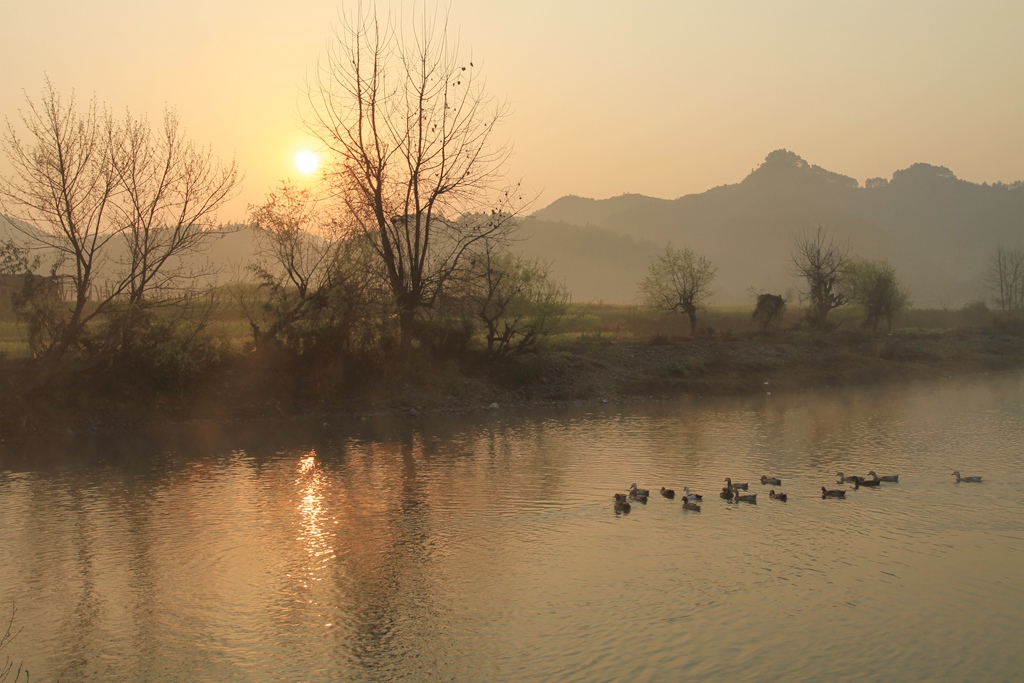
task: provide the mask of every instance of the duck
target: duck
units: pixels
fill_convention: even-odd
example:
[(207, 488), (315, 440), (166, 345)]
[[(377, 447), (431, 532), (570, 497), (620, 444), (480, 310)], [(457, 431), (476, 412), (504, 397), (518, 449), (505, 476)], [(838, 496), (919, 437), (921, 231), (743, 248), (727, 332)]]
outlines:
[(664, 487), (661, 487), (660, 492), (662, 496), (669, 499), (673, 499), (675, 496), (675, 491), (672, 489), (668, 489)]
[(614, 510), (617, 512), (627, 513), (631, 511), (631, 506), (625, 494), (617, 493), (613, 495), (614, 501)]
[(762, 475), (760, 479), (762, 485), (781, 486), (781, 479), (773, 477), (769, 477)]
[(691, 501), (698, 502), (702, 501), (703, 498), (701, 494), (692, 493), (688, 486), (684, 488), (684, 495), (685, 499)]
[(732, 500), (736, 494), (734, 490), (727, 486), (722, 489), (720, 493), (720, 497), (726, 500)]
[(846, 490), (837, 489), (835, 490), (829, 490), (823, 486), (821, 487), (822, 493), (822, 499), (829, 498), (845, 498)]
[(854, 490), (859, 490), (860, 487), (875, 487), (880, 486), (881, 481), (877, 479), (867, 479), (859, 477), (850, 477), (854, 484)]
[(867, 477), (883, 482), (898, 483), (899, 479), (899, 475), (884, 475), (880, 476), (876, 474), (874, 470), (870, 470)]
[(684, 498), (682, 508), (684, 510), (689, 510), (697, 512), (701, 512), (701, 506), (696, 503), (691, 501)]
[(785, 493), (778, 493), (773, 489), (769, 491), (769, 496), (771, 499), (778, 500), (784, 502), (788, 501), (788, 495)]
[(635, 499), (646, 498), (650, 495), (649, 489), (641, 489), (637, 488), (637, 483), (631, 484), (629, 493), (630, 497)]
[(753, 504), (757, 504), (756, 503), (757, 494), (742, 494), (736, 493), (736, 502), (745, 502)]
[(955, 471), (951, 474), (956, 477), (956, 483), (982, 483), (982, 476), (974, 476), (962, 477), (958, 471)]
[(733, 484), (730, 478), (726, 476), (725, 481), (728, 488), (735, 490), (748, 490), (748, 483), (741, 483)]

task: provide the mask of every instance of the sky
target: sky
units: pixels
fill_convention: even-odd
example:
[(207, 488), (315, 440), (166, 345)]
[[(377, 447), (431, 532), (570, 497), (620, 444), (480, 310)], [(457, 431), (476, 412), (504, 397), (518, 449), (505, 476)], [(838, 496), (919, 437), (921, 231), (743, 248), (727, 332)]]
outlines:
[[(1024, 3), (1020, 0), (834, 0), (712, 1), (662, 0), (450, 0), (449, 27), (486, 80), (487, 94), (507, 101), (512, 112), (500, 132), (514, 144), (508, 177), (521, 182), (538, 209), (566, 194), (602, 198), (628, 193), (673, 198), (740, 181), (774, 149), (788, 148), (812, 163), (863, 181), (921, 162), (947, 166), (960, 177), (977, 183), (1024, 180)], [(0, 115), (15, 122), (27, 96), (37, 101), (47, 74), (61, 94), (73, 91), (80, 102), (94, 96), (115, 111), (129, 110), (158, 124), (164, 107), (175, 108), (190, 137), (222, 158), (235, 158), (244, 177), (241, 193), (217, 214), (222, 222), (242, 220), (282, 179), (302, 177), (293, 160), (302, 147), (316, 147), (301, 121), (300, 92), (306, 77), (330, 41), (341, 11), (351, 11), (356, 3), (333, 0), (91, 0), (0, 0)], [(378, 3), (379, 11), (412, 6), (409, 2)]]

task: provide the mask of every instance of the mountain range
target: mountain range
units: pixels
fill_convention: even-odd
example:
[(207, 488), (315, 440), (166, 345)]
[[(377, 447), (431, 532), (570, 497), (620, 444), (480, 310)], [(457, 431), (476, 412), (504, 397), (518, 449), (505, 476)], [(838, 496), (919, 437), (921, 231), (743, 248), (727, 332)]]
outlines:
[(891, 179), (873, 178), (861, 185), (856, 179), (812, 165), (791, 151), (775, 150), (741, 182), (670, 200), (632, 194), (601, 200), (566, 195), (524, 220), (519, 248), (526, 255), (548, 261), (555, 276), (563, 280), (576, 299), (623, 303), (635, 300), (638, 282), (643, 278), (651, 258), (669, 244), (688, 247), (709, 258), (718, 269), (713, 303), (723, 305), (751, 303), (751, 291), (779, 293), (796, 292), (801, 284), (792, 274), (793, 239), (820, 226), (837, 241), (849, 244), (851, 256), (888, 260), (897, 270), (916, 307), (958, 306), (987, 296), (984, 275), (987, 260), (997, 243), (1019, 244), (1024, 237), (1024, 183), (975, 184), (958, 178), (948, 168), (921, 163), (894, 172)]

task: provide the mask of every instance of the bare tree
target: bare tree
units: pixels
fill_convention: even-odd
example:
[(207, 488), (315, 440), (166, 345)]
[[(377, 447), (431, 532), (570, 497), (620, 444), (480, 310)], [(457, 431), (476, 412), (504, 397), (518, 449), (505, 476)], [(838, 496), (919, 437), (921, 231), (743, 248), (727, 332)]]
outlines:
[(843, 267), (849, 256), (849, 244), (838, 244), (819, 226), (816, 231), (802, 233), (794, 239), (795, 250), (792, 255), (792, 264), (796, 275), (804, 279), (808, 290), (802, 294), (810, 301), (806, 317), (813, 326), (822, 329), (827, 326), (827, 316), (830, 311), (846, 304), (847, 299), (840, 286)]
[(1024, 311), (1024, 249), (1020, 246), (1010, 246), (1000, 243), (993, 250), (988, 260), (986, 275), (986, 282), (995, 295), (995, 304), (1005, 313)]
[(697, 316), (698, 311), (705, 307), (712, 293), (710, 287), (715, 277), (717, 270), (706, 257), (700, 256), (688, 248), (676, 249), (669, 244), (665, 247), (665, 252), (652, 259), (647, 276), (639, 285), (640, 295), (644, 303), (651, 308), (669, 313), (677, 311), (686, 315), (690, 323), (691, 334), (696, 334)]
[(58, 360), (79, 337), (89, 320), (104, 312), (112, 297), (88, 307), (101, 257), (109, 243), (120, 235), (121, 229), (112, 219), (111, 205), (117, 192), (116, 174), (110, 164), (104, 119), (94, 99), (81, 111), (76, 106), (74, 95), (65, 103), (48, 79), (41, 101), (37, 104), (29, 100), (21, 118), (28, 140), (21, 139), (12, 123), (8, 121), (3, 143), (5, 153), (13, 168), (11, 177), (0, 177), (0, 200), (5, 211), (36, 227), (38, 231), (22, 230), (27, 238), (53, 255), (58, 267), (68, 263), (64, 277), (70, 284), (70, 309), (61, 313), (54, 339), (48, 340), (43, 354)]
[[(113, 336), (108, 342), (116, 345), (130, 325), (131, 315), (155, 293), (165, 296), (174, 282), (182, 282), (181, 257), (196, 252), (211, 234), (207, 231), (213, 212), (231, 196), (238, 182), (234, 163), (223, 165), (185, 139), (172, 112), (165, 115), (163, 135), (155, 139), (145, 121), (126, 116), (122, 124), (92, 102), (80, 109), (73, 94), (65, 101), (48, 79), (38, 104), (29, 99), (20, 119), (23, 134), (8, 120), (2, 145), (14, 171), (0, 180), (0, 200), (5, 211), (20, 219), (21, 231), (32, 245), (53, 256), (52, 273), (61, 280), (69, 302), (50, 314), (52, 334), (39, 353), (54, 364), (83, 339), (87, 325), (103, 316), (114, 315)], [(189, 278), (186, 288), (193, 293), (195, 282)]]
[(425, 8), (408, 29), (395, 20), (381, 21), (373, 10), (368, 17), (360, 14), (343, 22), (308, 86), (308, 124), (333, 157), (326, 169), (327, 179), (354, 219), (355, 226), (371, 243), (394, 300), (401, 329), (401, 351), (407, 360), (411, 349), (415, 318), (420, 310), (431, 307), (459, 271), (468, 252), (483, 239), (501, 241), (507, 237), (518, 200), (517, 190), (505, 187), (503, 169), (510, 147), (495, 141), (495, 128), (504, 118), (508, 109), (485, 95), (472, 61), (459, 59), (457, 43), (449, 39), (447, 16), (426, 16)]
[(495, 357), (520, 355), (534, 349), (539, 339), (552, 333), (563, 319), (571, 298), (566, 288), (551, 277), (549, 267), (537, 260), (532, 260), (504, 251), (488, 241), (480, 254), (474, 257), (474, 265), (479, 272), (471, 288), (470, 300), (475, 317), (484, 324), (487, 355)]
[(320, 206), (309, 190), (285, 183), (279, 190), (270, 194), (264, 204), (251, 210), (252, 219), (256, 227), (257, 248), (262, 260), (249, 266), (263, 293), (256, 306), (245, 306), (253, 332), (254, 344), (258, 347), (272, 341), (282, 343), (300, 356), (316, 350), (343, 354), (356, 344), (359, 330), (365, 337), (379, 334), (379, 316), (375, 316), (381, 283), (368, 271), (365, 243), (335, 222), (336, 215)]
[(851, 259), (844, 264), (842, 276), (841, 288), (848, 300), (862, 307), (865, 313), (863, 327), (875, 332), (884, 320), (888, 329), (892, 329), (895, 316), (909, 305), (908, 295), (901, 284), (894, 268), (886, 261), (871, 261), (863, 259)]
[(126, 115), (119, 128), (108, 128), (109, 155), (120, 192), (115, 203), (118, 225), (122, 225), (126, 253), (122, 260), (125, 296), (130, 305), (137, 306), (149, 299), (164, 299), (175, 296), (182, 288), (182, 280), (189, 280), (184, 289), (191, 289), (190, 282), (199, 274), (179, 262), (182, 256), (198, 252), (215, 234), (209, 230), (212, 213), (233, 195), (237, 186), (238, 174), (234, 162), (224, 164), (214, 158), (209, 149), (201, 149), (185, 137), (175, 112), (165, 111), (162, 131), (154, 135), (147, 121)]

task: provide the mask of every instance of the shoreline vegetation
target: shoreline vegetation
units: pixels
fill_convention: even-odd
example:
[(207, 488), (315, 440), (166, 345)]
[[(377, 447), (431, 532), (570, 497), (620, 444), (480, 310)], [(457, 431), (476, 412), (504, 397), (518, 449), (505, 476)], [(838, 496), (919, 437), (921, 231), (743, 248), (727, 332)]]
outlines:
[(245, 344), (225, 345), (196, 372), (171, 380), (133, 368), (90, 367), (54, 378), (41, 392), (28, 392), (36, 367), (28, 357), (0, 357), (0, 441), (62, 435), (75, 435), (204, 421), (284, 420), (314, 416), (332, 420), (373, 415), (412, 416), (433, 413), (485, 411), (489, 409), (658, 400), (689, 396), (778, 394), (820, 388), (907, 381), (974, 373), (1012, 370), (1024, 367), (1024, 337), (1019, 326), (976, 311), (907, 311), (904, 318), (921, 323), (941, 324), (936, 327), (906, 326), (888, 334), (871, 334), (850, 324), (828, 333), (812, 331), (796, 322), (799, 311), (787, 312), (794, 322), (788, 329), (771, 333), (748, 332), (747, 314), (713, 309), (704, 317), (717, 326), (693, 336), (683, 336), (683, 321), (623, 306), (582, 306), (572, 330), (547, 341), (531, 353), (496, 359), (471, 346), (454, 352), (418, 347), (406, 367), (392, 358), (377, 363), (356, 359), (332, 364), (305, 363), (286, 354), (248, 349)]

